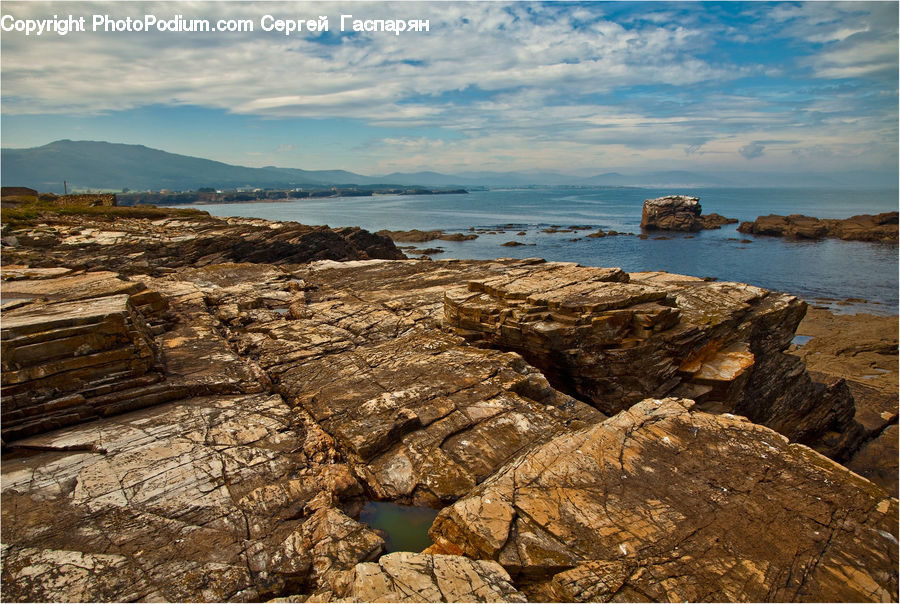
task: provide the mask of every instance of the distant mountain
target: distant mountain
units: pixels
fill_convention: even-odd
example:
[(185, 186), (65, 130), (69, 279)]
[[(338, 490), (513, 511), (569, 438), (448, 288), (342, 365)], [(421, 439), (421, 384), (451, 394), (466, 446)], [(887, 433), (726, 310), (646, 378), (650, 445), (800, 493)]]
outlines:
[(205, 187), (224, 189), (244, 188), (313, 188), (326, 186), (383, 185), (437, 187), (612, 186), (679, 187), (821, 187), (850, 188), (897, 188), (897, 172), (853, 171), (823, 174), (803, 173), (697, 172), (676, 170), (623, 173), (607, 172), (585, 178), (550, 172), (496, 172), (474, 171), (450, 174), (427, 171), (412, 173), (393, 173), (382, 176), (366, 176), (342, 170), (307, 170), (269, 166), (260, 168), (231, 165), (216, 161), (171, 153), (143, 146), (103, 142), (59, 140), (37, 148), (0, 150), (1, 179), (4, 186), (28, 186), (43, 192), (62, 192), (64, 179), (70, 189), (145, 190), (187, 191)]
[[(234, 188), (241, 187), (293, 187), (329, 185), (336, 181), (338, 173), (324, 172), (322, 177), (302, 170), (273, 168), (253, 168), (231, 165), (215, 161), (171, 153), (143, 146), (89, 141), (59, 140), (40, 147), (23, 149), (2, 149), (2, 184), (26, 183), (42, 192), (62, 192), (64, 179), (70, 189), (101, 189), (120, 190), (126, 187), (133, 190), (194, 190), (201, 187)], [(340, 183), (354, 183), (352, 173), (341, 173)]]

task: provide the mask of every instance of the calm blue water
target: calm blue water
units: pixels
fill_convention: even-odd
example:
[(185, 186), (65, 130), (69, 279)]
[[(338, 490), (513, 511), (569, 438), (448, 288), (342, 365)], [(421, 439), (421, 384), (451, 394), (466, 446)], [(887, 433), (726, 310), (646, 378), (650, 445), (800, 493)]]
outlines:
[[(690, 235), (666, 233), (667, 241), (629, 237), (583, 238), (588, 232), (546, 234), (541, 231), (551, 225), (586, 225), (607, 230), (638, 233), (643, 199), (670, 194), (687, 194), (699, 197), (705, 214), (714, 212), (743, 221), (755, 219), (758, 215), (799, 213), (824, 218), (844, 218), (858, 214), (898, 210), (898, 191), (837, 191), (833, 190), (704, 188), (696, 189), (599, 188), (595, 189), (562, 189), (474, 191), (466, 195), (387, 196), (309, 200), (273, 203), (217, 204), (202, 206), (213, 215), (253, 217), (337, 226), (359, 226), (371, 230), (443, 229), (449, 232), (466, 231), (471, 227), (497, 229), (509, 223), (517, 225), (495, 235), (481, 234), (477, 240), (462, 242), (431, 241), (419, 247), (441, 247), (446, 252), (433, 258), (491, 259), (501, 257), (540, 257), (550, 260), (578, 262), (590, 266), (617, 266), (629, 271), (656, 270), (749, 283), (810, 298), (865, 299), (871, 303), (852, 308), (882, 314), (898, 312), (898, 245), (833, 240), (797, 241), (742, 235), (734, 225)], [(501, 247), (502, 243), (514, 240), (535, 246)], [(525, 236), (515, 236), (521, 230), (528, 232)]]

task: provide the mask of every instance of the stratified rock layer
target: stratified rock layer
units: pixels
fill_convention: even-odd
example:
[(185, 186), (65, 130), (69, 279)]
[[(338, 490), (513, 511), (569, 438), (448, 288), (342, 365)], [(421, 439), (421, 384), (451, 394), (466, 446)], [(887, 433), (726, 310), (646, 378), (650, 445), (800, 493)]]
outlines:
[[(309, 510), (310, 506), (360, 489), (344, 467), (330, 462), (335, 453), (314, 426), (297, 417), (277, 395), (236, 395), (188, 399), (16, 442), (17, 456), (3, 458), (2, 498), (4, 599), (11, 601), (104, 601), (159, 600), (251, 601), (302, 588), (313, 574), (321, 574), (333, 567), (343, 571), (377, 556), (383, 543), (372, 531), (333, 509)], [(340, 556), (332, 541), (342, 537)]]
[(242, 218), (216, 218), (200, 215), (192, 218), (165, 218), (158, 220), (122, 218), (107, 222), (76, 216), (57, 216), (48, 224), (3, 229), (4, 255), (7, 261), (38, 267), (56, 267), (101, 268), (128, 274), (157, 274), (177, 267), (200, 266), (229, 262), (246, 262), (279, 264), (308, 262), (318, 260), (351, 260), (376, 258), (399, 259), (405, 257), (389, 239), (354, 227), (334, 230), (326, 226), (308, 226), (296, 223)]
[(647, 230), (661, 230), (694, 232), (704, 229), (717, 229), (726, 224), (736, 223), (737, 219), (730, 219), (715, 213), (703, 216), (699, 198), (682, 195), (671, 195), (664, 197), (644, 200), (642, 209), (641, 228)]
[(817, 239), (832, 237), (848, 240), (894, 242), (898, 242), (898, 212), (888, 212), (876, 215), (858, 215), (845, 219), (821, 219), (797, 214), (787, 216), (771, 215), (758, 217), (754, 222), (742, 222), (737, 230), (747, 234), (789, 237), (803, 239)]
[(511, 270), (499, 276), (469, 282), (467, 286), (448, 290), (445, 295), (445, 325), (471, 342), (518, 352), (529, 362), (542, 369), (555, 387), (591, 403), (609, 416), (646, 397), (676, 394), (692, 397), (714, 411), (736, 411), (802, 442), (815, 443), (825, 431), (848, 432), (848, 439), (861, 438), (861, 432), (853, 422), (853, 401), (840, 380), (829, 387), (813, 384), (799, 360), (784, 353), (807, 306), (797, 298), (738, 283), (715, 282), (664, 273), (625, 273), (618, 269), (593, 269), (560, 262)]
[(155, 362), (155, 352), (152, 338), (142, 317), (135, 310), (128, 296), (123, 294), (82, 301), (32, 305), (5, 311), (2, 324), (2, 433), (4, 440), (45, 431), (109, 414), (120, 401), (104, 395), (109, 391), (122, 389), (150, 371)]
[(345, 601), (360, 602), (526, 602), (525, 596), (510, 583), (510, 577), (500, 565), (493, 561), (473, 560), (458, 556), (420, 554), (398, 552), (384, 556), (376, 563), (359, 564), (355, 569)]
[[(555, 384), (565, 368), (598, 377), (597, 362), (611, 359), (622, 388), (594, 388), (613, 412), (649, 387), (692, 393), (710, 410), (748, 408), (794, 436), (840, 427), (839, 442), (851, 438), (839, 386), (829, 390), (810, 381), (800, 360), (782, 354), (805, 307), (795, 299), (755, 288), (658, 273), (635, 274), (526, 260), (432, 262), (380, 260), (286, 264), (297, 242), (276, 245), (278, 266), (261, 262), (250, 247), (232, 255), (249, 223), (257, 243), (287, 227), (261, 221), (237, 221), (227, 235), (218, 230), (218, 246), (189, 266), (171, 254), (199, 252), (191, 243), (204, 229), (193, 223), (135, 221), (116, 234), (109, 224), (80, 220), (4, 234), (4, 256), (45, 263), (44, 268), (3, 266), (3, 317), (36, 316), (47, 309), (76, 302), (83, 312), (118, 296), (154, 355), (144, 375), (114, 381), (104, 395), (90, 384), (72, 384), (67, 396), (116, 401), (102, 419), (39, 434), (19, 434), (4, 443), (2, 472), (3, 594), (10, 601), (114, 600), (415, 599), (491, 600), (617, 598), (659, 598), (762, 599), (758, 570), (776, 598), (873, 599), (896, 597), (896, 557), (874, 555), (895, 537), (884, 518), (896, 520), (897, 506), (873, 485), (767, 430), (733, 418), (689, 411), (689, 404), (673, 402), (608, 421), (575, 387), (563, 394), (497, 335), (510, 339), (514, 320)], [(526, 464), (539, 481), (512, 483), (509, 503), (524, 508), (506, 539), (516, 553), (512, 580), (494, 563), (450, 555), (478, 539), (459, 533), (457, 550), (441, 531), (440, 551), (381, 558), (381, 536), (353, 519), (366, 497), (432, 504), (475, 501)], [(456, 295), (481, 297), (472, 329), (442, 325)], [(546, 538), (554, 498), (567, 498), (559, 526), (580, 522), (577, 534), (564, 543)], [(83, 358), (78, 346), (59, 346), (60, 358), (35, 357), (34, 372)], [(770, 515), (778, 537), (773, 563), (761, 555)], [(141, 282), (108, 272), (82, 272), (88, 262), (94, 268), (124, 267)], [(369, 234), (353, 229), (337, 237), (366, 247)], [(663, 536), (635, 553), (627, 548), (647, 534)], [(487, 496), (480, 521), (491, 523), (495, 498)], [(797, 542), (796, 567), (782, 563), (791, 542)], [(614, 519), (590, 531), (600, 507)], [(747, 595), (733, 587), (747, 572)], [(576, 445), (601, 432), (594, 448)], [(537, 466), (560, 469), (559, 482)], [(22, 368), (4, 365), (4, 380)], [(253, 262), (218, 262), (248, 255)], [(772, 586), (805, 586), (790, 593)], [(48, 341), (63, 337), (54, 327)]]
[(506, 466), (466, 497), (441, 512), (431, 530), (435, 550), (495, 561), (531, 584), (529, 591), (540, 599), (564, 601), (799, 601), (894, 601), (897, 597), (897, 501), (879, 488), (802, 445), (794, 445), (775, 432), (732, 415), (713, 415), (692, 410), (693, 401), (673, 399), (648, 399), (602, 423), (556, 438)]

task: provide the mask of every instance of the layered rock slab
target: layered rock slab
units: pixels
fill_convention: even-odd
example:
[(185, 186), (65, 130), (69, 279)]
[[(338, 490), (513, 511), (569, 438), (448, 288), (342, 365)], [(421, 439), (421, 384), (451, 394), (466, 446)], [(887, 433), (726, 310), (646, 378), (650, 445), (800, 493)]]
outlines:
[(338, 498), (359, 495), (359, 486), (344, 465), (333, 462), (337, 454), (326, 435), (294, 412), (278, 396), (259, 394), (193, 398), (19, 441), (4, 456), (2, 472), (3, 568), (4, 597), (11, 601), (199, 600), (212, 601), (256, 600), (327, 581), (329, 575), (375, 558), (384, 546), (380, 537), (331, 506)]
[[(182, 271), (166, 279), (186, 279), (203, 292), (217, 315), (229, 325), (230, 338), (241, 355), (255, 361), (281, 395), (307, 412), (331, 435), (375, 498), (437, 506), (460, 497), (514, 454), (569, 427), (603, 419), (603, 415), (583, 403), (554, 390), (541, 374), (521, 360), (519, 355), (470, 348), (459, 338), (436, 330), (445, 285), (456, 281), (459, 275), (503, 270), (508, 264), (391, 262), (370, 261), (351, 266), (326, 263), (294, 272), (291, 280), (262, 266), (227, 265)], [(231, 282), (231, 274), (256, 270), (256, 286), (250, 292)], [(279, 294), (286, 287), (289, 300), (281, 299), (283, 314), (262, 307)]]
[(738, 223), (736, 219), (730, 219), (715, 213), (703, 216), (699, 198), (683, 195), (670, 195), (662, 197), (644, 200), (642, 208), (641, 228), (647, 230), (662, 230), (695, 232), (704, 229), (717, 229), (726, 224)]
[(871, 215), (858, 215), (843, 219), (823, 219), (797, 214), (785, 216), (775, 215), (760, 216), (753, 222), (742, 222), (738, 228), (739, 232), (757, 235), (777, 236), (801, 239), (819, 239), (831, 237), (847, 240), (878, 242), (898, 242), (898, 211)]
[(568, 263), (548, 263), (537, 266), (512, 268), (502, 275), (468, 281), (467, 286), (448, 289), (444, 298), (444, 325), (474, 344), (519, 352), (526, 360), (544, 371), (552, 385), (594, 405), (609, 416), (648, 396), (682, 395), (699, 401), (712, 410), (738, 412), (802, 442), (816, 443), (829, 429), (849, 433), (847, 441), (861, 438), (862, 432), (853, 422), (853, 401), (842, 381), (828, 386), (814, 384), (797, 358), (784, 353), (807, 306), (795, 297), (739, 283), (717, 282), (660, 272), (626, 273), (618, 269), (587, 268)]
[(303, 407), (338, 442), (372, 491), (380, 498), (435, 506), (462, 496), (512, 456), (557, 432), (603, 418), (595, 409), (551, 389), (544, 378), (517, 355), (466, 348), (458, 338), (446, 335), (413, 333), (382, 344), (359, 347), (317, 361), (292, 367), (279, 376), (279, 389), (287, 399)]
[(309, 226), (296, 223), (240, 218), (215, 218), (199, 213), (196, 217), (153, 220), (121, 217), (114, 221), (76, 216), (56, 216), (37, 226), (6, 226), (3, 230), (4, 255), (11, 261), (37, 267), (103, 268), (126, 274), (158, 274), (178, 267), (199, 266), (229, 262), (282, 263), (299, 263), (325, 259), (346, 260), (377, 258), (405, 259), (390, 239), (356, 228), (332, 229), (326, 226)]
[(74, 424), (187, 397), (215, 393), (260, 392), (264, 386), (256, 380), (263, 375), (235, 355), (217, 331), (220, 323), (208, 313), (202, 293), (196, 287), (155, 284), (153, 289), (112, 272), (66, 272), (61, 274), (53, 269), (4, 269), (3, 293), (29, 297), (8, 302), (3, 305), (2, 348), (3, 438), (7, 441)]
[(135, 309), (128, 295), (122, 294), (91, 299), (86, 301), (32, 304), (4, 312), (2, 330), (2, 416), (4, 441), (103, 416), (110, 411), (107, 401), (101, 398), (89, 402), (83, 394), (117, 382), (126, 382), (147, 374), (156, 361), (156, 347), (144, 319)]
[(775, 432), (732, 415), (715, 415), (693, 410), (693, 400), (650, 398), (601, 423), (556, 438), (512, 462), (455, 504), (442, 510), (429, 532), (437, 546), (429, 550), (497, 561), (524, 583), (533, 598), (560, 601), (769, 601), (894, 601), (897, 597), (897, 500), (876, 486), (804, 446), (792, 444)]
[(512, 585), (509, 576), (501, 566), (494, 561), (472, 560), (465, 557), (398, 552), (381, 557), (377, 563), (366, 563), (357, 565), (341, 601), (361, 602), (526, 602), (525, 596)]

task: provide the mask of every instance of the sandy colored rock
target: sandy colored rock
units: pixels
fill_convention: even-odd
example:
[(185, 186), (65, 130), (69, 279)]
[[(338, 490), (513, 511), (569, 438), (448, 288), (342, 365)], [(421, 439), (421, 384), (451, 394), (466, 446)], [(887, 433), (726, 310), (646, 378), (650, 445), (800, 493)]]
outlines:
[(512, 574), (529, 580), (535, 593), (557, 601), (663, 600), (778, 601), (889, 601), (897, 599), (897, 500), (876, 486), (802, 445), (789, 444), (783, 436), (733, 415), (714, 415), (693, 410), (693, 401), (670, 399), (644, 401), (603, 422), (552, 440), (510, 463), (464, 498), (441, 511), (430, 532), (438, 551), (443, 547), (474, 558), (496, 560)]
[(459, 556), (434, 555), (398, 552), (381, 557), (377, 563), (358, 564), (355, 568), (346, 601), (355, 602), (526, 602), (525, 596), (511, 584), (509, 576), (501, 566), (494, 561), (472, 560)]
[(841, 435), (833, 434), (830, 438), (843, 450), (839, 461), (897, 495), (897, 435), (898, 401), (897, 316), (878, 316), (866, 314), (833, 314), (827, 310), (811, 308), (798, 328), (798, 333), (811, 339), (801, 345), (792, 347), (791, 352), (801, 358), (814, 375), (822, 375), (823, 379), (844, 378), (855, 401), (854, 421), (860, 426), (861, 437), (847, 446)]
[(861, 437), (853, 422), (853, 402), (844, 384), (836, 379), (828, 387), (816, 386), (797, 359), (784, 353), (807, 306), (797, 298), (744, 284), (720, 282), (658, 272), (628, 274), (618, 269), (587, 268), (568, 263), (550, 263), (511, 269), (500, 276), (469, 281), (468, 286), (448, 289), (444, 298), (444, 325), (470, 342), (515, 351), (544, 372), (553, 386), (592, 404), (609, 416), (648, 396), (682, 395), (691, 397), (712, 410), (738, 412), (801, 442), (818, 443), (825, 432), (852, 432), (852, 439)]
[[(88, 600), (163, 599), (174, 601), (201, 600), (252, 600), (298, 588), (309, 581), (325, 539), (301, 514), (306, 504), (334, 482), (319, 479), (332, 464), (312, 461), (321, 449), (314, 425), (305, 424), (278, 396), (260, 394), (192, 398), (16, 442), (3, 456), (2, 505), (5, 549), (3, 571), (4, 597), (11, 601), (84, 599)], [(347, 568), (371, 557), (370, 548), (361, 553), (349, 539), (342, 545)], [(368, 530), (355, 522), (359, 534)]]
[(2, 333), (2, 430), (4, 441), (103, 416), (112, 411), (106, 400), (86, 400), (85, 395), (112, 382), (125, 386), (149, 373), (156, 360), (157, 351), (147, 325), (126, 294), (77, 301), (27, 305), (3, 312)]
[[(794, 298), (751, 287), (662, 273), (639, 273), (521, 260), (431, 262), (365, 258), (384, 241), (357, 229), (334, 230), (245, 219), (108, 222), (65, 218), (3, 234), (4, 258), (40, 264), (41, 272), (19, 265), (3, 278), (3, 289), (22, 283), (44, 299), (5, 301), (3, 319), (46, 305), (77, 303), (86, 307), (122, 286), (129, 302), (144, 319), (156, 360), (144, 375), (78, 390), (49, 401), (59, 409), (101, 401), (115, 416), (4, 443), (2, 472), (3, 592), (8, 600), (252, 600), (329, 601), (349, 596), (357, 563), (378, 558), (382, 537), (352, 518), (366, 497), (432, 504), (456, 501), (476, 529), (427, 551), (363, 565), (387, 590), (383, 599), (413, 598), (412, 592), (448, 599), (711, 599), (871, 599), (896, 597), (896, 553), (896, 503), (864, 480), (760, 427), (727, 415), (710, 415), (672, 402), (607, 421), (595, 447), (577, 445), (606, 418), (598, 410), (560, 391), (551, 369), (564, 357), (572, 374), (596, 372), (598, 358), (623, 391), (597, 389), (614, 405), (670, 372), (673, 392), (691, 391), (705, 410), (747, 410), (794, 437), (851, 444), (840, 384), (828, 389), (811, 381), (800, 359), (784, 354), (805, 306)], [(500, 340), (523, 317), (524, 333), (551, 362), (541, 372)], [(445, 297), (464, 289), (475, 331), (444, 332)], [(860, 471), (869, 471), (863, 451), (883, 455), (891, 429), (858, 442)], [(467, 547), (499, 552), (516, 579), (501, 574), (497, 563), (457, 557)], [(536, 481), (508, 482), (511, 471), (527, 467)], [(515, 496), (484, 496), (486, 487)], [(53, 347), (39, 346), (27, 352), (43, 355)], [(166, 305), (151, 313), (153, 296)]]

